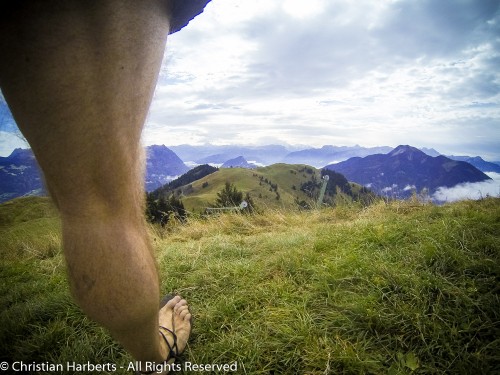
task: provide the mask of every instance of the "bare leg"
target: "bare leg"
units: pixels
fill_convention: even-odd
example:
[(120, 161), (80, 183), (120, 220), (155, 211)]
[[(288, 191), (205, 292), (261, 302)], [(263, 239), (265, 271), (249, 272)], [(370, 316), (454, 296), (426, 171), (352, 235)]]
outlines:
[(17, 9), (1, 9), (0, 22), (0, 85), (18, 124), (31, 146), (44, 172), (48, 188), (61, 214), (63, 225), (63, 241), (72, 292), (83, 310), (92, 318), (104, 326), (138, 361), (163, 361), (168, 353), (165, 343), (160, 339), (158, 323), (159, 282), (143, 220), (143, 198), (140, 136), (158, 76), (169, 27), (168, 3), (163, 0), (28, 0), (11, 2)]

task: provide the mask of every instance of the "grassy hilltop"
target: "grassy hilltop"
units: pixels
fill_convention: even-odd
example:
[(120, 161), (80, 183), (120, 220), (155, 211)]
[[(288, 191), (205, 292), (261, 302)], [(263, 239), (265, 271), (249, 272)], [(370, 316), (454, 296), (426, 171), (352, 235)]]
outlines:
[[(375, 203), (367, 208), (351, 205), (304, 212), (269, 209), (254, 215), (225, 214), (204, 219), (189, 219), (187, 224), (169, 223), (168, 228), (151, 227), (164, 293), (175, 290), (188, 299), (195, 319), (193, 333), (184, 359), (191, 362), (220, 364), (238, 362), (238, 374), (500, 374), (500, 199), (489, 198), (440, 206), (410, 202)], [(0, 205), (0, 361), (107, 363), (126, 365), (131, 359), (103, 330), (83, 316), (69, 296), (60, 244), (59, 219), (46, 198), (25, 198)]]
[[(254, 169), (236, 168), (222, 168), (215, 172), (179, 188), (173, 189), (177, 196), (181, 198), (185, 207), (189, 212), (198, 213), (203, 213), (207, 207), (212, 207), (217, 198), (217, 193), (223, 189), (226, 182), (232, 182), (238, 191), (249, 193), (257, 208), (261, 210), (272, 209), (296, 209), (299, 201), (311, 207), (315, 207), (321, 184), (321, 171), (313, 167), (305, 165), (279, 164), (274, 165)], [(351, 195), (359, 196), (361, 186), (350, 182), (349, 187)], [(338, 201), (352, 201), (352, 196), (340, 193), (334, 199)], [(314, 189), (309, 186), (308, 193), (300, 188), (305, 184), (314, 185)], [(362, 193), (363, 198), (371, 200), (374, 194)], [(327, 195), (327, 199), (333, 199)], [(169, 191), (166, 195), (173, 193)]]
[[(232, 182), (239, 191), (250, 194), (257, 207), (273, 208), (297, 206), (295, 202), (296, 197), (309, 202), (314, 201), (299, 189), (303, 183), (314, 177), (319, 179), (319, 171), (311, 167), (300, 165), (275, 164), (268, 167), (262, 167), (255, 169), (233, 168), (222, 168), (215, 172), (179, 189), (183, 203), (189, 212), (203, 212), (206, 207), (212, 206), (217, 197), (217, 193), (223, 188), (226, 181)], [(277, 185), (276, 192), (271, 185)], [(295, 186), (295, 190), (291, 187)]]

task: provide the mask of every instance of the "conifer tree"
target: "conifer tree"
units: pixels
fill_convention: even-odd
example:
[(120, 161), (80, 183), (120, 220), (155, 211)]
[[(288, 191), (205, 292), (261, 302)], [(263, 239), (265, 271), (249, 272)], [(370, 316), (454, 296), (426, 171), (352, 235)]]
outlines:
[(226, 182), (224, 187), (221, 191), (217, 193), (217, 198), (214, 205), (216, 207), (239, 207), (243, 200), (247, 201), (247, 206), (241, 211), (246, 213), (250, 213), (255, 211), (255, 206), (254, 202), (249, 193), (245, 193), (245, 198), (243, 198), (243, 192), (237, 190), (234, 184)]
[(217, 193), (217, 198), (215, 202), (215, 207), (232, 207), (239, 206), (243, 199), (243, 193), (237, 190), (237, 189), (231, 182), (226, 182), (224, 187), (221, 191)]

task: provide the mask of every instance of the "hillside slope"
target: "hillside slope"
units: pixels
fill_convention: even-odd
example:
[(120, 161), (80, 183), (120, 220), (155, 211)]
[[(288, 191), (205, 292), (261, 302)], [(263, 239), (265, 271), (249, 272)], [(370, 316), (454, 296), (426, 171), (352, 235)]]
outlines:
[[(305, 172), (305, 166), (281, 164), (275, 164), (269, 167), (262, 167), (254, 169), (238, 168), (223, 168), (188, 185), (181, 188), (176, 191), (181, 198), (187, 210), (193, 212), (203, 212), (206, 207), (211, 207), (217, 198), (217, 194), (224, 186), (226, 182), (233, 183), (237, 189), (245, 193), (249, 193), (257, 207), (264, 208), (293, 207), (296, 197), (310, 200), (305, 193), (300, 191), (300, 184), (319, 172), (309, 167), (309, 173)], [(272, 185), (277, 185), (276, 191)], [(292, 189), (294, 185), (296, 190)]]
[[(365, 208), (356, 205), (308, 211), (271, 210), (257, 215), (228, 214), (202, 219), (189, 219), (186, 225), (176, 224), (165, 229), (151, 227), (163, 293), (178, 292), (189, 301), (195, 323), (184, 362), (226, 364), (237, 363), (239, 374), (493, 374), (500, 370), (499, 292), (500, 288), (500, 199), (490, 198), (439, 206), (408, 202), (377, 203)], [(0, 320), (0, 361), (50, 362), (109, 363), (125, 366), (113, 373), (130, 374), (125, 368), (132, 360), (103, 330), (83, 316), (70, 297), (61, 250), (57, 219), (47, 201), (17, 199), (8, 205), (0, 205)], [(28, 237), (30, 228), (45, 222), (37, 236)]]
[[(245, 168), (223, 168), (190, 184), (176, 190), (177, 196), (181, 198), (187, 210), (191, 212), (204, 212), (206, 207), (211, 207), (217, 196), (227, 182), (233, 183), (237, 189), (245, 194), (249, 193), (258, 209), (298, 208), (298, 201), (311, 206), (315, 206), (321, 180), (320, 171), (312, 167), (304, 165), (274, 164), (267, 167), (261, 167), (250, 170)], [(314, 188), (307, 191), (300, 190), (304, 184), (310, 185), (313, 181)]]

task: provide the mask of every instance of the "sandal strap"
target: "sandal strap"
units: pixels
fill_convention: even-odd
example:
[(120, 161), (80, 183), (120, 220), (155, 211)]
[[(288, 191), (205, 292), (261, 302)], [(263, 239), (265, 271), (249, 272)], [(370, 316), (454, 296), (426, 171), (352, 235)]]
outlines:
[(172, 335), (173, 339), (174, 342), (172, 346), (169, 343), (166, 337), (160, 329), (160, 334), (161, 334), (166, 343), (169, 348), (169, 355), (166, 360), (165, 362), (173, 358), (176, 359), (179, 352), (177, 344), (177, 337), (175, 333), (171, 330), (170, 329), (163, 326), (159, 326), (168, 332)]

